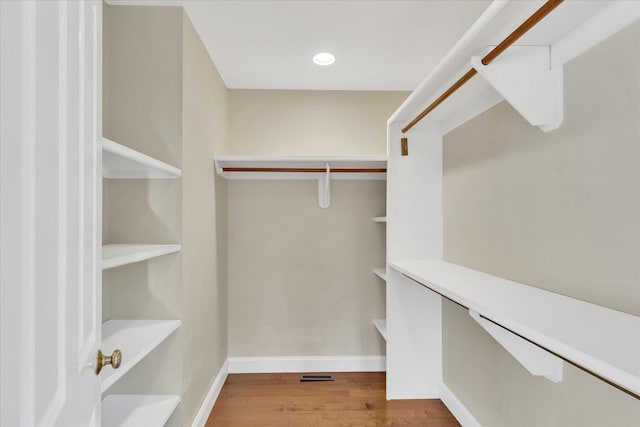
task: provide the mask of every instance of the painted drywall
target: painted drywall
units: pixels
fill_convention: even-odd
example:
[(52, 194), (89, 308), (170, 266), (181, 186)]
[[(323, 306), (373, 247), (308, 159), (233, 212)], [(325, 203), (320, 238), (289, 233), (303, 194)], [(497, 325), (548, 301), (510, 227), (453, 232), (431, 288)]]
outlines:
[(318, 208), (317, 183), (313, 181), (258, 181), (230, 181), (229, 186), (229, 356), (317, 356), (340, 355), (384, 355), (384, 343), (370, 321), (376, 318), (384, 318), (384, 282), (372, 273), (372, 268), (384, 266), (384, 224), (374, 223), (371, 217), (385, 213), (385, 181), (333, 181), (331, 191), (331, 208), (323, 209)]
[(182, 319), (181, 328), (116, 383), (107, 393), (167, 393), (181, 395), (181, 404), (167, 425), (190, 425), (227, 356), (226, 233), (226, 182), (215, 177), (212, 158), (216, 152), (225, 152), (227, 141), (227, 91), (200, 40), (182, 9), (175, 7), (149, 7), (105, 6), (105, 82), (105, 133), (106, 137), (181, 168), (183, 178), (172, 180), (111, 180), (105, 187), (105, 242), (182, 243), (182, 252), (110, 270), (104, 273), (104, 317), (115, 319)]
[(182, 186), (182, 333), (183, 344), (182, 355), (183, 389), (182, 400), (183, 426), (191, 425), (213, 381), (227, 358), (227, 301), (226, 180), (216, 178), (212, 159), (215, 154), (225, 152), (227, 143), (227, 90), (199, 37), (185, 13), (183, 20), (183, 57), (182, 66), (183, 82), (182, 163), (183, 167)]
[[(384, 342), (371, 323), (372, 319), (385, 317), (384, 282), (370, 271), (385, 264), (385, 224), (372, 222), (372, 217), (385, 214), (385, 181), (331, 181), (331, 208), (321, 210), (318, 205), (317, 181), (229, 181), (229, 356), (244, 357), (354, 355), (384, 355)], [(386, 154), (386, 120), (408, 94), (400, 92), (342, 92), (231, 90), (229, 100), (231, 153), (266, 155), (315, 155)]]
[(293, 155), (386, 155), (386, 121), (409, 94), (405, 92), (326, 91), (262, 90), (231, 90), (229, 98), (229, 125), (231, 141), (230, 154), (276, 155), (280, 154)]
[[(640, 24), (636, 23), (565, 65), (565, 121), (560, 129), (546, 134), (530, 126), (506, 103), (501, 103), (447, 135), (444, 140), (444, 246), (445, 260), (632, 314), (640, 315), (640, 105)], [(637, 399), (566, 363), (563, 381), (557, 384), (530, 375), (458, 306), (445, 301), (443, 314), (444, 381), (483, 425), (535, 426), (635, 426), (640, 425), (640, 405)]]

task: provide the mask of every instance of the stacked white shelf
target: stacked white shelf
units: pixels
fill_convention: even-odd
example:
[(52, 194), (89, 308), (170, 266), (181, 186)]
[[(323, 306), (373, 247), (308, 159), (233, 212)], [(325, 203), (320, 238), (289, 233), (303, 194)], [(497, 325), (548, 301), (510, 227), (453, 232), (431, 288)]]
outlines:
[(384, 268), (375, 268), (373, 269), (373, 273), (386, 282), (387, 278), (386, 272), (386, 268), (382, 267)]
[(128, 426), (145, 427), (161, 426), (165, 424), (179, 403), (180, 401), (179, 397), (171, 395), (111, 395), (104, 398), (102, 402), (103, 417), (102, 422), (102, 427), (124, 427)]
[(102, 146), (103, 178), (110, 179), (168, 179), (181, 177), (181, 173), (180, 169), (110, 140), (106, 138), (102, 138)]
[[(374, 326), (386, 342), (387, 336), (387, 332), (386, 319), (373, 319), (372, 322)], [(382, 267), (378, 268), (375, 268), (372, 270), (374, 274), (384, 281), (386, 283), (387, 280), (386, 267)], [(384, 216), (377, 216), (373, 217), (373, 221), (377, 223), (386, 223), (388, 217)]]
[(119, 369), (104, 369), (100, 374), (101, 390), (105, 391), (152, 351), (181, 325), (180, 320), (109, 320), (104, 323), (102, 329), (103, 347), (107, 349), (118, 348), (122, 353), (122, 362)]
[[(101, 388), (103, 393), (181, 326), (180, 320), (108, 320), (102, 324), (102, 348), (108, 353), (117, 347), (122, 353), (122, 363), (118, 369), (105, 368), (100, 375)], [(105, 397), (102, 402), (102, 426), (163, 426), (181, 401), (178, 395), (129, 395), (113, 394)], [(103, 179), (175, 179), (181, 176), (180, 169), (138, 152), (108, 139), (102, 138)], [(157, 244), (120, 243), (102, 245), (102, 269), (104, 270), (139, 262), (180, 251), (182, 247), (178, 244)]]
[(386, 329), (387, 329), (386, 324), (386, 319), (374, 319), (372, 322), (378, 331), (385, 340), (386, 340), (387, 336)]
[(178, 244), (108, 244), (102, 246), (102, 268), (103, 270), (138, 262), (180, 251), (182, 247)]

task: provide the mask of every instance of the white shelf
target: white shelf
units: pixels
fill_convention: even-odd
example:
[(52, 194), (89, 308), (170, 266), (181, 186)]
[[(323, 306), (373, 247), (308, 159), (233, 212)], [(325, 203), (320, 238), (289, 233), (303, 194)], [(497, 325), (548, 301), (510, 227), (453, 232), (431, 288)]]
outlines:
[(178, 244), (109, 244), (102, 246), (102, 268), (103, 270), (120, 266), (134, 263), (160, 256), (180, 251), (182, 246)]
[(102, 145), (103, 178), (114, 179), (156, 179), (177, 178), (181, 176), (181, 171), (177, 168), (105, 138), (102, 138)]
[(373, 271), (373, 273), (385, 281), (387, 280), (386, 269), (387, 268), (374, 268)]
[(640, 396), (640, 317), (621, 312), (501, 278), (446, 262), (436, 261), (398, 261), (388, 264), (394, 269), (442, 295), (478, 313), (485, 318), (503, 327), (634, 394)]
[(180, 401), (179, 396), (171, 395), (116, 395), (106, 396), (102, 401), (102, 427), (162, 427), (168, 420)]
[[(324, 157), (314, 156), (238, 156), (222, 156), (214, 158), (216, 172), (223, 177), (229, 179), (264, 180), (318, 180), (324, 178), (327, 162), (331, 169), (387, 169), (387, 156), (328, 156)], [(337, 180), (386, 180), (386, 172), (364, 173), (346, 173), (330, 172), (330, 178)], [(322, 169), (323, 172), (312, 173), (306, 172), (270, 172), (228, 171), (229, 168), (255, 168)]]
[(387, 340), (387, 330), (386, 319), (374, 319), (372, 322), (373, 324), (384, 339)]
[(386, 216), (383, 216), (379, 217), (374, 217), (373, 220), (374, 222), (385, 223), (387, 222), (387, 218)]
[(116, 349), (120, 349), (122, 353), (122, 363), (118, 369), (113, 369), (109, 366), (105, 367), (100, 375), (101, 388), (103, 392), (111, 386), (180, 326), (181, 322), (177, 320), (110, 320), (102, 324), (102, 350), (105, 354), (109, 354)]

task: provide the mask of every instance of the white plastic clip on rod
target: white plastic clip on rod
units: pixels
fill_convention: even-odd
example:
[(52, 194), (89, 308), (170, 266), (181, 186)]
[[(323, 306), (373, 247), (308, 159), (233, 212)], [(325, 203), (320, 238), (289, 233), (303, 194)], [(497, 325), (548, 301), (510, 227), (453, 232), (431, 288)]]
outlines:
[(319, 206), (321, 208), (328, 208), (330, 205), (330, 172), (331, 170), (330, 165), (327, 161), (326, 166), (326, 172), (324, 178), (319, 178), (318, 181)]

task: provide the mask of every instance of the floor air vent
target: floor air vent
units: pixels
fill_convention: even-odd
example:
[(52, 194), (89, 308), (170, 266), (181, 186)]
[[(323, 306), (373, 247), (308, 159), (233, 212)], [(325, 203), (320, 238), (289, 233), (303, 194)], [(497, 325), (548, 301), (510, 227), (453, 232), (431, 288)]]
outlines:
[(334, 380), (332, 375), (301, 375), (300, 380), (302, 382), (327, 381), (332, 381)]

